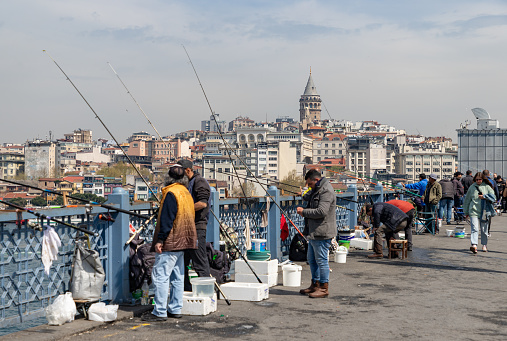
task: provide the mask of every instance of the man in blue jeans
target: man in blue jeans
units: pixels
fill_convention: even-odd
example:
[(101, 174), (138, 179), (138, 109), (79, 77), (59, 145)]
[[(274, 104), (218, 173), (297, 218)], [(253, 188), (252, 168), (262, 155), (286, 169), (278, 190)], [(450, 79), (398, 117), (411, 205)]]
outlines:
[[(151, 252), (156, 252), (156, 257), (152, 272), (152, 280), (155, 287), (155, 305), (153, 311), (143, 314), (142, 320), (152, 322), (166, 321), (168, 317), (175, 318), (181, 318), (181, 310), (183, 305), (184, 267), (184, 251), (191, 249), (197, 249), (197, 235), (195, 225), (194, 200), (187, 189), (188, 181), (184, 169), (178, 164), (169, 169), (166, 185), (162, 190), (162, 198), (158, 215), (157, 223), (154, 233)], [(169, 304), (167, 304), (169, 292)]]
[(443, 179), (439, 181), (442, 191), (442, 196), (439, 202), (439, 207), (438, 218), (442, 221), (445, 214), (447, 225), (451, 224), (452, 213), (452, 209), (454, 204), (454, 197), (455, 191), (453, 182), (449, 179)]
[(308, 246), (307, 257), (310, 267), (312, 278), (312, 282), (309, 288), (300, 290), (300, 294), (307, 294), (312, 298), (322, 298), (328, 296), (329, 268), (328, 253), (331, 243), (331, 239), (337, 235), (336, 218), (336, 196), (333, 188), (328, 179), (321, 176), (320, 172), (315, 169), (311, 169), (306, 173), (305, 178), (307, 186), (312, 190), (304, 196), (308, 199), (308, 204), (306, 208), (301, 207), (297, 207), (297, 213), (306, 219), (307, 223), (303, 234), (308, 238)]

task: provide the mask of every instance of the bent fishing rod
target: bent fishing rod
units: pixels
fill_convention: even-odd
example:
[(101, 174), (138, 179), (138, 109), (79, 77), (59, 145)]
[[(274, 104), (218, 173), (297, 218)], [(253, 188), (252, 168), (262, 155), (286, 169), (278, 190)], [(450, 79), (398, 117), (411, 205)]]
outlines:
[(43, 50), (55, 64), (78, 93), (88, 106), (91, 110), (95, 116), (100, 122), (120, 149), (129, 162), (134, 168), (139, 176), (143, 181), (146, 185), (149, 190), (158, 201), (160, 204), (160, 199), (156, 196), (154, 191), (153, 191), (148, 183), (142, 175), (139, 169), (136, 167), (131, 159), (105, 124), (83, 95), (69, 77), (59, 65), (49, 54), (46, 50)]
[(10, 203), (6, 201), (0, 199), (0, 203), (13, 207), (17, 209), (25, 211), (39, 218), (48, 220), (53, 221), (57, 223), (74, 229), (90, 235), (96, 236), (100, 235), (98, 233), (70, 224), (58, 219), (48, 216), (18, 205)]
[(221, 133), (221, 129), (214, 112), (211, 106), (202, 84), (196, 70), (190, 57), (184, 45), (182, 46), (187, 56), (198, 81), (207, 103), (217, 127), (220, 136), (228, 152), (228, 155), (231, 161), (231, 164), (234, 169), (236, 169), (234, 165), (230, 151), (234, 154), (237, 159), (241, 162), (247, 171), (251, 174), (267, 195), (279, 209), (280, 211), (292, 225), (301, 236), (306, 239), (302, 233), (297, 227), (283, 208), (277, 203), (264, 186), (257, 178), (253, 173), (245, 162), (238, 156), (236, 152), (229, 144), (225, 139)]
[(417, 193), (411, 191), (403, 187), (402, 188), (398, 187), (397, 187), (386, 182), (381, 181), (381, 180), (366, 176), (364, 177), (377, 181), (384, 185), (392, 187), (396, 189), (405, 191), (406, 192), (411, 195), (422, 198), (422, 196)]
[(70, 198), (70, 199), (90, 204), (95, 205), (111, 210), (123, 213), (140, 218), (145, 219), (149, 219), (148, 216), (143, 215), (116, 207), (111, 205), (106, 204), (84, 199), (77, 197), (65, 194), (57, 191), (46, 189), (41, 188), (34, 186), (29, 185), (11, 180), (4, 179), (0, 179), (2, 181), (13, 184), (30, 188), (44, 192), (57, 195), (64, 197)]
[(151, 126), (155, 131), (160, 139), (164, 146), (164, 147), (169, 149), (169, 150), (170, 152), (170, 157), (172, 157), (171, 150), (170, 146), (169, 148), (167, 146), (167, 145), (160, 134), (146, 114), (145, 112), (137, 101), (134, 97), (133, 95), (122, 80), (118, 74), (109, 62), (108, 63), (108, 64), (123, 86), (132, 99), (146, 119)]

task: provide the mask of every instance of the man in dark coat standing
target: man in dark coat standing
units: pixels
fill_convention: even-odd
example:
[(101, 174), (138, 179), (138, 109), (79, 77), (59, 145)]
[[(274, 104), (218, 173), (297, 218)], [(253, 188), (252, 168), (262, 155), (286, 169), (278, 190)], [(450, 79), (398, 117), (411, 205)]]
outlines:
[[(389, 241), (393, 236), (407, 227), (409, 217), (399, 208), (391, 204), (380, 202), (373, 205), (366, 204), (366, 211), (368, 215), (372, 217), (373, 228), (374, 232), (374, 254), (368, 256), (368, 258), (383, 258), (382, 243), (382, 233), (385, 234), (386, 240)], [(382, 222), (383, 226), (379, 226)]]
[(468, 190), (468, 189), (474, 182), (471, 169), (466, 171), (466, 176), (461, 179), (464, 189), (464, 194), (466, 194)]
[(184, 287), (185, 291), (192, 291), (192, 287), (188, 275), (188, 267), (191, 259), (193, 268), (199, 277), (210, 277), (210, 268), (206, 250), (206, 229), (208, 220), (210, 192), (211, 192), (208, 182), (199, 174), (193, 172), (193, 163), (189, 160), (183, 159), (176, 162), (184, 168), (185, 173), (189, 180), (188, 189), (194, 201), (195, 217), (195, 224), (197, 233), (198, 245), (198, 250), (187, 250), (185, 253), (185, 276)]

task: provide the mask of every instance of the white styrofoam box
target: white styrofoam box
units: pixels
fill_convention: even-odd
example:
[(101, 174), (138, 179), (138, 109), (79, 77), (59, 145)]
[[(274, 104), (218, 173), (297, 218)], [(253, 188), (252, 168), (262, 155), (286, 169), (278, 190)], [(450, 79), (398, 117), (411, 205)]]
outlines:
[(398, 232), (399, 239), (404, 240), (405, 238), (405, 232)]
[[(274, 274), (266, 275), (260, 275), (258, 274), (259, 279), (264, 283), (268, 284), (269, 288), (278, 284), (278, 273), (272, 273)], [(257, 279), (254, 274), (250, 273), (251, 274), (240, 274), (236, 273), (235, 276), (235, 282), (255, 283), (259, 283)]]
[[(248, 262), (257, 275), (270, 275), (278, 272), (278, 259), (274, 259), (267, 261), (248, 261)], [(235, 274), (252, 274), (252, 272), (244, 260), (238, 259), (234, 261), (235, 263)]]
[(267, 284), (261, 283), (250, 283), (234, 282), (230, 282), (221, 285), (221, 289), (225, 295), (229, 300), (242, 301), (260, 301), (269, 298), (269, 288)]
[(350, 241), (350, 247), (353, 247), (358, 249), (371, 250), (373, 247), (373, 240), (369, 239), (361, 239), (355, 238)]
[(217, 297), (216, 292), (211, 299), (211, 297), (193, 297), (191, 292), (184, 292), (183, 299), (183, 305), (181, 313), (183, 315), (197, 315), (202, 316), (207, 315), (217, 310)]

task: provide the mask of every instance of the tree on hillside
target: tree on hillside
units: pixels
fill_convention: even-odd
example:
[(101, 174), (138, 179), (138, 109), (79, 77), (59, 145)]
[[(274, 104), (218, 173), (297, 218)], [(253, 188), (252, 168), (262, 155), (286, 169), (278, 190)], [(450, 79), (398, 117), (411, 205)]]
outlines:
[(32, 205), (35, 206), (42, 207), (47, 206), (47, 202), (43, 197), (39, 196), (34, 198), (31, 200)]
[(279, 190), (282, 191), (282, 190), (288, 195), (292, 195), (296, 193), (300, 192), (300, 187), (302, 187), (305, 185), (305, 181), (303, 176), (301, 176), (297, 175), (297, 173), (295, 169), (291, 171), (290, 171), (286, 177), (282, 179), (278, 186)]
[[(246, 181), (240, 186), (234, 187), (231, 194), (232, 197), (245, 197), (245, 193), (247, 197), (253, 196), (257, 195), (256, 191), (255, 186), (252, 182), (248, 181)], [(243, 192), (244, 189), (244, 194)]]
[[(138, 176), (137, 172), (133, 168), (130, 164), (127, 164), (123, 162), (119, 162), (108, 167), (104, 167), (97, 171), (97, 174), (102, 175), (106, 177), (114, 177), (118, 178), (121, 177), (124, 179), (122, 180), (123, 186), (126, 182), (126, 175), (134, 175)], [(150, 171), (146, 168), (140, 168), (140, 172), (145, 180), (152, 180), (152, 175)]]
[(19, 206), (25, 207), (27, 203), (27, 200), (23, 198), (13, 198), (6, 200), (6, 201)]

